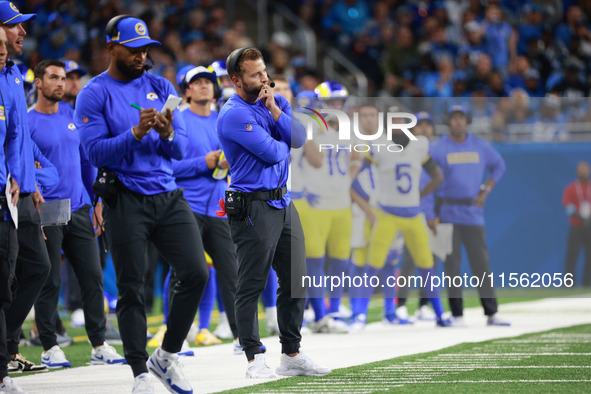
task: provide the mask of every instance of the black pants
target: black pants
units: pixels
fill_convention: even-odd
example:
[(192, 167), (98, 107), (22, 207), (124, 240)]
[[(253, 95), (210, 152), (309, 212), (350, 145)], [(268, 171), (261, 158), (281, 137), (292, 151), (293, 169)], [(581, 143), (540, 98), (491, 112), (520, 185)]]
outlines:
[(20, 198), (18, 206), (19, 212), (19, 227), (17, 232), (18, 240), (18, 255), (15, 272), (18, 284), (17, 292), (12, 303), (6, 312), (7, 343), (10, 354), (17, 354), (19, 350), (19, 342), (22, 325), (35, 302), (48, 277), (51, 265), (40, 225), (40, 219), (31, 196), (29, 195)]
[(306, 275), (304, 238), (301, 224), (296, 209), (292, 203), (285, 209), (275, 209), (264, 201), (254, 201), (247, 205), (244, 217), (229, 217), (232, 237), (237, 246), (238, 266), (238, 284), (236, 296), (236, 320), (240, 342), (248, 360), (253, 360), (255, 354), (261, 353), (258, 320), (258, 299), (265, 287), (271, 266), (276, 270), (279, 284), (277, 295), (277, 313), (282, 353), (289, 354), (299, 351), (301, 339), (300, 331), (303, 319), (306, 289), (302, 285), (302, 277)]
[(17, 234), (14, 226), (11, 221), (1, 221), (0, 224), (0, 380), (2, 380), (8, 375), (7, 370), (7, 366), (10, 359), (10, 354), (7, 347), (7, 335), (6, 316), (10, 303), (14, 298), (14, 294), (11, 290), (15, 279), (14, 275), (18, 248)]
[(585, 253), (585, 263), (582, 282), (583, 286), (591, 286), (591, 227), (575, 227), (571, 226), (568, 237), (568, 242), (566, 258), (566, 263), (565, 272), (573, 275), (574, 281), (576, 284), (578, 282), (575, 276), (576, 266), (577, 259), (581, 248), (584, 247)]
[(122, 186), (114, 202), (110, 205), (107, 213), (106, 224), (109, 229), (111, 250), (116, 276), (118, 291), (117, 315), (126, 359), (135, 376), (148, 371), (145, 364), (148, 357), (146, 350), (146, 316), (144, 310), (144, 282), (146, 267), (146, 249), (149, 241), (153, 242), (159, 252), (171, 265), (179, 279), (172, 291), (167, 328), (162, 347), (166, 351), (175, 353), (179, 351), (193, 321), (202, 295), (208, 280), (208, 272), (199, 230), (188, 204), (182, 195), (182, 190), (148, 196), (132, 192)]
[[(472, 273), (480, 278), (484, 275), (490, 274), (489, 256), (485, 241), (485, 230), (484, 226), (478, 226), (458, 225), (454, 224), (453, 229), (453, 247), (452, 252), (447, 258), (444, 264), (445, 270), (445, 274), (450, 277), (461, 276), (460, 268), (461, 262), (461, 250), (462, 244), (466, 249)], [(478, 289), (482, 306), (483, 306), (485, 315), (490, 316), (497, 312), (497, 302), (494, 290), (488, 276), (485, 276), (485, 280)], [(450, 307), (453, 316), (463, 316), (463, 310), (462, 287), (448, 287), (448, 294)]]
[(228, 319), (229, 324), (234, 337), (238, 337), (238, 330), (236, 325), (235, 308), (235, 301), (238, 278), (238, 264), (234, 246), (231, 236), (229, 223), (227, 219), (215, 217), (211, 217), (194, 213), (195, 218), (199, 227), (205, 251), (208, 253), (212, 260), (217, 276), (223, 303)]
[(51, 262), (51, 269), (50, 274), (35, 304), (36, 320), (40, 338), (45, 350), (57, 345), (56, 332), (56, 322), (60, 288), (60, 278), (62, 250), (72, 265), (77, 278), (81, 286), (82, 302), (85, 320), (85, 327), (90, 341), (93, 346), (101, 346), (104, 342), (105, 326), (106, 322), (103, 298), (103, 279), (97, 243), (89, 214), (90, 206), (86, 205), (72, 213), (70, 222), (65, 225), (45, 227), (47, 249)]

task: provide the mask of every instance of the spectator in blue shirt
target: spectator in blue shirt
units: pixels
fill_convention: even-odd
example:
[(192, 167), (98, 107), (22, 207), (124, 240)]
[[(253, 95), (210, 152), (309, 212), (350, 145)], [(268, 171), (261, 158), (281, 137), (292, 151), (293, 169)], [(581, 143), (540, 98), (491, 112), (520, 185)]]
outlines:
[(340, 45), (347, 46), (351, 41), (351, 39), (361, 31), (370, 17), (370, 11), (365, 1), (357, 0), (338, 0), (330, 9), (328, 13), (324, 18), (322, 22), (323, 26), (331, 36), (335, 38)]
[[(466, 249), (473, 275), (484, 277), (490, 273), (489, 256), (485, 241), (483, 206), (494, 185), (498, 182), (505, 170), (505, 164), (500, 155), (484, 140), (468, 132), (468, 112), (464, 106), (454, 105), (449, 110), (450, 133), (440, 138), (431, 148), (431, 156), (441, 167), (445, 178), (439, 189), (435, 191), (436, 209), (440, 222), (453, 224), (453, 247), (452, 252), (445, 261), (445, 272), (451, 277), (460, 276), (461, 251), (462, 243)], [(510, 325), (497, 315), (497, 303), (492, 282), (485, 280), (478, 289), (487, 320), (487, 325)], [(450, 306), (454, 325), (463, 327), (463, 304), (461, 287), (451, 287), (448, 290)], [(483, 182), (486, 170), (489, 174), (488, 178)]]
[(523, 8), (523, 21), (518, 25), (517, 30), (518, 34), (517, 51), (518, 54), (525, 54), (527, 51), (527, 45), (530, 40), (537, 40), (541, 38), (544, 25), (544, 21), (541, 6), (535, 3), (527, 3)]
[(502, 20), (502, 10), (496, 5), (493, 4), (488, 6), (486, 13), (486, 18), (484, 23), (485, 37), (485, 45), (487, 53), (491, 58), (493, 67), (500, 70), (506, 74), (510, 59), (516, 55), (516, 35), (511, 26)]

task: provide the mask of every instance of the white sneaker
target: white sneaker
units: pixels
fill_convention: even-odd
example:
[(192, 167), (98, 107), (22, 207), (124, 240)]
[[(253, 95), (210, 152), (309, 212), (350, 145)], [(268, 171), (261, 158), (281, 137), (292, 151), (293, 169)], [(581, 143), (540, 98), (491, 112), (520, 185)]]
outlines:
[(84, 327), (85, 325), (85, 319), (83, 310), (81, 308), (77, 308), (79, 309), (74, 310), (71, 315), (71, 326), (74, 327)]
[(192, 394), (193, 392), (191, 385), (186, 379), (183, 373), (181, 364), (178, 360), (178, 355), (175, 353), (165, 353), (161, 348), (157, 348), (147, 362), (147, 367), (149, 371), (159, 379), (170, 392), (175, 393)]
[(465, 327), (467, 326), (463, 316), (452, 316), (451, 319), (451, 327)]
[(293, 357), (283, 354), (281, 356), (281, 361), (280, 365), (276, 370), (277, 375), (289, 376), (324, 376), (332, 372), (329, 368), (317, 364), (311, 359), (301, 352)]
[(25, 393), (25, 391), (20, 388), (12, 378), (8, 377), (4, 377), (2, 382), (0, 385), (0, 392), (3, 393), (10, 394), (14, 394)]
[(44, 365), (51, 369), (66, 367), (71, 367), (71, 363), (66, 359), (65, 355), (61, 349), (58, 345), (54, 345), (51, 349), (43, 352), (41, 356), (41, 365)]
[(243, 349), (239, 342), (239, 340), (237, 337), (233, 342), (233, 354), (236, 355), (242, 355), (243, 353)]
[[(416, 311), (415, 316), (417, 320), (426, 321), (433, 321), (437, 318), (435, 314), (427, 305), (423, 305)], [(398, 309), (397, 312), (398, 314)]]
[(279, 334), (279, 330), (277, 318), (277, 311), (276, 307), (267, 307), (269, 308), (265, 308), (266, 320), (267, 331), (269, 335), (277, 335)]
[(93, 348), (91, 352), (91, 365), (105, 365), (122, 364), (126, 364), (126, 361), (124, 357), (117, 353), (116, 349), (105, 342), (103, 345), (95, 349)]
[(345, 305), (341, 304), (339, 307), (339, 311), (338, 312), (339, 316), (345, 319), (349, 319), (353, 314), (350, 308), (349, 308)]
[(335, 319), (328, 315), (326, 315), (321, 319), (313, 324), (312, 327), (313, 332), (318, 333), (348, 333), (350, 332), (349, 328), (347, 324), (341, 320)]
[(364, 329), (366, 325), (367, 318), (365, 314), (358, 314), (353, 320), (350, 326), (350, 330), (351, 332), (355, 332), (360, 331)]
[(154, 394), (154, 388), (151, 377), (150, 377), (149, 373), (143, 373), (137, 376), (136, 376), (134, 380), (134, 384), (132, 392), (134, 394)]
[(396, 314), (399, 319), (404, 320), (408, 320), (409, 318), (407, 307), (405, 305), (396, 308)]
[(218, 324), (216, 328), (213, 332), (213, 334), (217, 337), (221, 339), (231, 339), (233, 338), (233, 334), (230, 327), (227, 317), (226, 313), (224, 312), (225, 313), (220, 313), (219, 318)]
[(264, 355), (261, 353), (254, 355), (254, 361), (248, 363), (246, 374), (246, 378), (261, 379), (276, 378), (276, 376), (268, 365), (266, 364)]
[(487, 325), (490, 326), (510, 326), (511, 324), (509, 321), (499, 316), (495, 313), (487, 318)]

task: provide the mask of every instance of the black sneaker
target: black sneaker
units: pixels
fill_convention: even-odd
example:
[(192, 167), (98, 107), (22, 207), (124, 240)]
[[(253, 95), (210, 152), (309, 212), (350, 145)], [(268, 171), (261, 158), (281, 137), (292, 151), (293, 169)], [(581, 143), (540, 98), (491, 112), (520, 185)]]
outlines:
[(23, 355), (19, 353), (15, 357), (15, 358), (10, 360), (8, 366), (9, 364), (9, 368), (18, 368), (22, 372), (37, 372), (46, 371), (49, 369), (43, 365), (36, 365), (32, 362), (26, 359), (25, 359)]

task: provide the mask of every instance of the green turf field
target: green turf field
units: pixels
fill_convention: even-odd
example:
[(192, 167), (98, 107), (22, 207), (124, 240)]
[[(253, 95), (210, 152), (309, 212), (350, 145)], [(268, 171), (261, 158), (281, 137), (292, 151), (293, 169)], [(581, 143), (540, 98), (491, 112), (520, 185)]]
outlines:
[(360, 366), (335, 370), (332, 374), (320, 378), (302, 377), (282, 379), (277, 381), (230, 391), (228, 393), (345, 392), (376, 392), (391, 391), (472, 393), (477, 392), (591, 392), (591, 325), (581, 325), (573, 327), (483, 342), (462, 344), (438, 351), (396, 358)]

